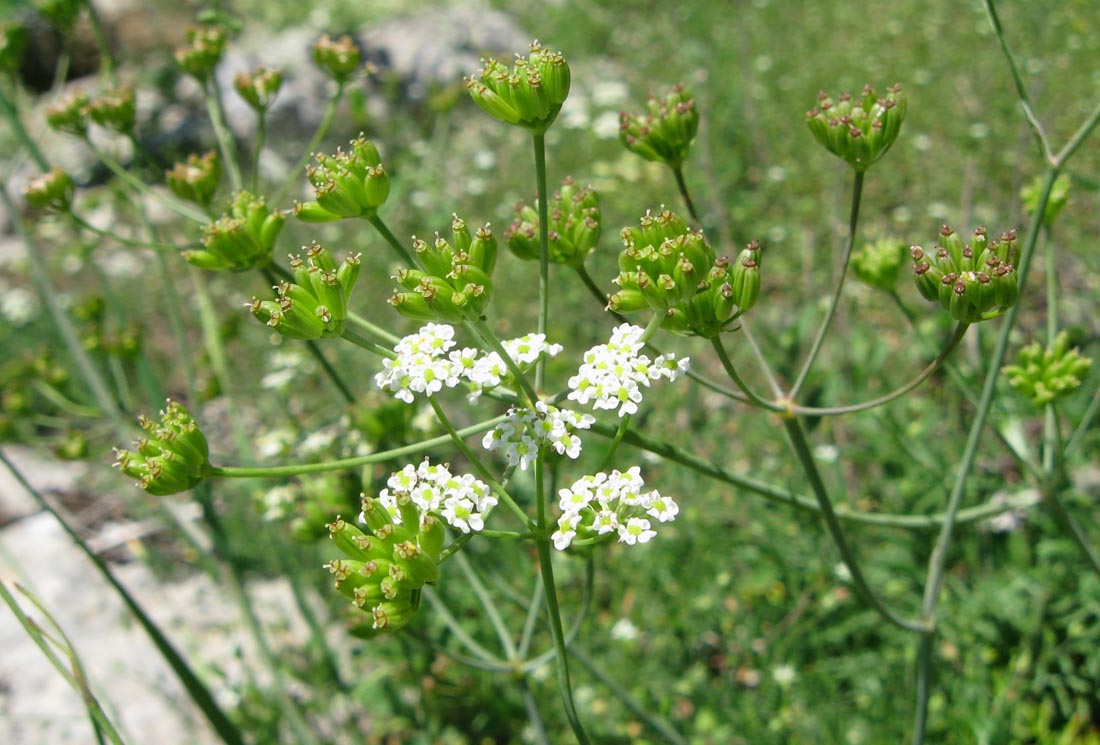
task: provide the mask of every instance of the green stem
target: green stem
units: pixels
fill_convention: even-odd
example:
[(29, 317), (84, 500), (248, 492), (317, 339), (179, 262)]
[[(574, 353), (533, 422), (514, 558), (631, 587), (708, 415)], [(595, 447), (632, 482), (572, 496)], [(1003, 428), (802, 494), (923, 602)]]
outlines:
[[(484, 321), (469, 321), (464, 324), (469, 330), (492, 350), (498, 354), (518, 384), (528, 400), (528, 406), (532, 408), (539, 399), (538, 395), (516, 363), (507, 352), (500, 341)], [(544, 354), (540, 359), (544, 358)]]
[[(942, 526), (930, 558), (921, 611), (922, 619), (926, 626), (918, 651), (916, 708), (914, 722), (913, 745), (923, 745), (927, 723), (927, 711), (930, 689), (932, 638), (936, 628), (936, 616), (949, 550), (953, 536), (956, 520), (970, 472), (976, 458), (982, 434), (994, 400), (996, 387), (1020, 304), (1016, 303), (1005, 313), (1000, 332), (989, 364), (985, 381), (956, 473), (955, 480), (949, 496)], [(1058, 173), (1058, 167), (1050, 167), (1045, 175), (1032, 224), (1023, 246), (1017, 272), (1020, 297), (1026, 297), (1024, 290), (1049, 197)]]
[(875, 408), (898, 399), (920, 386), (924, 382), (941, 367), (946, 359), (962, 339), (969, 327), (967, 323), (958, 323), (951, 338), (934, 360), (910, 381), (891, 392), (865, 402), (858, 404), (830, 407), (808, 407), (794, 406), (793, 410), (797, 415), (820, 416), (834, 416), (855, 413)]
[(208, 216), (173, 197), (152, 189), (142, 181), (127, 170), (114, 158), (93, 143), (89, 138), (85, 137), (84, 141), (95, 157), (118, 178), (137, 193), (150, 196), (175, 213), (187, 219), (204, 224), (209, 222)]
[[(165, 254), (178, 254), (185, 246), (145, 241), (125, 237), (114, 232), (97, 227), (74, 213), (68, 213), (74, 225), (103, 237), (108, 238), (120, 244), (131, 247), (148, 249)], [(195, 243), (190, 245), (199, 246)]]
[(843, 289), (847, 270), (856, 239), (863, 183), (865, 173), (857, 171), (854, 176), (847, 242), (839, 278), (836, 283), (836, 287), (825, 315), (814, 339), (806, 359), (788, 395), (789, 400), (795, 401), (812, 368), (826, 336), (839, 304)]
[(395, 354), (393, 350), (369, 340), (360, 335), (351, 328), (345, 327), (341, 334), (341, 338), (363, 349), (373, 353), (383, 358), (394, 358)]
[(447, 432), (451, 440), (498, 497), (520, 520), (525, 527), (530, 530), (533, 526), (531, 520), (527, 515), (512, 498), (505, 488), (496, 480), (477, 456), (465, 442), (463, 437), (453, 426), (435, 397), (429, 397), (429, 402), (438, 420)]
[(460, 552), (454, 555), (455, 560), (486, 614), (497, 635), (506, 660), (513, 661), (518, 659), (516, 646), (510, 632), (494, 602), (470, 562), (464, 554)]
[(570, 652), (589, 672), (593, 676), (607, 687), (615, 697), (668, 742), (674, 745), (687, 745), (687, 740), (673, 728), (671, 724), (652, 713), (652, 706), (647, 706), (637, 699), (623, 686), (615, 680), (586, 653), (575, 646)]
[[(538, 203), (540, 251), (539, 256), (539, 296), (538, 333), (545, 335), (547, 331), (547, 324), (549, 309), (549, 290), (548, 196), (544, 132), (540, 132), (533, 135)], [(545, 358), (541, 356), (536, 363), (535, 374), (535, 390), (542, 390), (545, 371)]]
[(545, 729), (536, 699), (529, 687), (526, 678), (521, 678), (516, 682), (520, 689), (529, 723), (532, 729), (535, 742), (539, 745), (550, 745), (550, 740)]
[(740, 328), (760, 368), (773, 392), (776, 397), (781, 397), (783, 393), (783, 389), (763, 353), (753, 334), (747, 321), (741, 318), (740, 323)]
[(218, 146), (227, 169), (233, 191), (238, 192), (245, 188), (241, 172), (234, 139), (227, 126), (223, 101), (216, 79), (210, 79), (203, 82), (203, 96)]
[(543, 485), (543, 458), (540, 456), (535, 463), (536, 498), (538, 510), (538, 536), (536, 543), (541, 578), (544, 586), (546, 607), (548, 614), (550, 631), (554, 646), (559, 685), (564, 711), (579, 745), (589, 745), (589, 739), (579, 719), (573, 699), (572, 688), (568, 662), (568, 652), (562, 626), (552, 565), (551, 546), (546, 511), (546, 497)]
[(465, 646), (468, 652), (483, 662), (493, 665), (494, 669), (505, 670), (509, 669), (509, 663), (497, 657), (472, 637), (455, 617), (437, 591), (429, 587), (424, 587), (423, 596), (432, 605), (433, 609), (457, 640)]
[(1098, 387), (1088, 405), (1077, 427), (1066, 443), (1065, 448), (1063, 453), (1063, 457), (1067, 457), (1078, 446), (1090, 427), (1093, 420), (1100, 411), (1100, 387)]
[(380, 339), (392, 347), (396, 345), (400, 339), (396, 336), (356, 314), (349, 312), (347, 317), (347, 321), (356, 325), (365, 331)]
[(414, 268), (418, 266), (412, 253), (401, 243), (378, 215), (374, 213), (366, 217), (369, 222), (395, 251), (401, 259), (409, 268)]
[(0, 460), (43, 510), (52, 516), (59, 525), (115, 591), (180, 680), (188, 694), (226, 745), (243, 745), (244, 739), (241, 733), (218, 705), (210, 691), (196, 675), (187, 662), (155, 623), (116, 577), (105, 561), (89, 548), (82, 538), (26, 479), (0, 449)]
[(119, 421), (120, 413), (117, 403), (111, 395), (107, 383), (88, 355), (58, 298), (59, 294), (52, 286), (45, 263), (45, 254), (35, 242), (6, 191), (6, 179), (0, 176), (0, 197), (10, 222), (24, 246), (29, 275), (41, 302), (48, 313), (99, 408), (115, 422)]
[[(815, 499), (775, 487), (767, 483), (737, 474), (687, 452), (683, 448), (631, 430), (624, 435), (624, 442), (673, 462), (678, 463), (710, 478), (760, 496), (769, 501), (809, 512), (820, 513), (820, 508)], [(944, 514), (922, 515), (906, 515), (867, 512), (834, 508), (836, 516), (842, 521), (907, 530), (934, 530), (941, 527), (945, 518)], [(1011, 510), (1029, 508), (1040, 502), (1035, 497), (1022, 497), (1007, 503), (987, 504), (961, 511), (956, 518), (960, 524), (981, 521)], [(614, 427), (598, 421), (591, 428), (592, 432), (608, 438), (613, 437), (616, 431)]]
[[(207, 475), (211, 478), (277, 478), (351, 469), (422, 453), (452, 441), (452, 435), (448, 434), (393, 449), (350, 458), (319, 463), (284, 466), (256, 467), (223, 467), (211, 466)], [(456, 431), (454, 432), (461, 438), (482, 433), (498, 425), (506, 419), (507, 415), (502, 415)]]
[(1054, 491), (1049, 491), (1044, 496), (1045, 503), (1061, 529), (1069, 536), (1092, 571), (1100, 575), (1100, 558), (1089, 544), (1088, 539), (1080, 527), (1072, 518), (1066, 510), (1062, 502)]
[(1021, 106), (1038, 144), (1044, 159), (1051, 160), (1053, 155), (1044, 129), (1034, 109), (1025, 83), (1013, 55), (1008, 47), (1004, 32), (992, 0), (984, 0), (985, 9), (989, 20), (1009, 67)]
[(253, 150), (252, 163), (250, 182), (250, 187), (253, 192), (257, 191), (259, 183), (260, 167), (260, 163), (266, 138), (266, 115), (261, 111), (257, 116), (257, 128)]
[[(0, 106), (17, 140), (21, 144), (24, 151), (29, 154), (41, 171), (49, 171), (50, 165), (41, 150), (25, 128), (14, 103), (8, 96), (2, 85), (0, 85)], [(0, 179), (1, 182), (7, 179)]]
[(303, 151), (303, 155), (287, 175), (285, 181), (275, 194), (270, 203), (273, 207), (279, 205), (284, 200), (300, 174), (326, 135), (333, 121), (345, 91), (344, 83), (340, 83), (330, 101), (320, 123), (309, 143)]
[(783, 420), (784, 426), (793, 449), (808, 478), (819, 505), (821, 514), (849, 572), (854, 586), (863, 599), (887, 621), (905, 630), (917, 632), (923, 631), (925, 627), (920, 623), (899, 616), (885, 606), (870, 587), (847, 541), (842, 527), (833, 507), (798, 418), (790, 417)]
[(674, 174), (678, 189), (688, 211), (691, 217), (696, 224), (701, 226), (701, 221), (697, 212), (683, 176), (682, 165), (670, 166)]
[(113, 54), (109, 43), (99, 14), (92, 0), (85, 0), (83, 4), (86, 10), (99, 55), (103, 74), (111, 85), (117, 85), (116, 72), (117, 62)]
[(712, 346), (724, 370), (737, 387), (743, 392), (747, 402), (772, 412), (787, 412), (790, 407), (769, 401), (761, 397), (751, 390), (747, 384), (736, 370), (725, 349), (720, 336), (711, 337)]

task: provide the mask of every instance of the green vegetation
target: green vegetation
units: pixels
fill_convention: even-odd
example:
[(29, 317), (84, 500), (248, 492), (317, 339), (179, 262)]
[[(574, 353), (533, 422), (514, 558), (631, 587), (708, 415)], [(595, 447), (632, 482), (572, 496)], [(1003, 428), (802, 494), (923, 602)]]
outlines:
[[(184, 530), (148, 553), (157, 572), (207, 571), (237, 600), (269, 673), (238, 685), (236, 706), (223, 712), (185, 659), (174, 667), (225, 742), (570, 743), (772, 743), (1100, 743), (1100, 482), (1097, 478), (1100, 322), (1097, 317), (1100, 217), (1100, 6), (1091, 0), (798, 3), (496, 2), (545, 45), (524, 64), (521, 100), (494, 104), (504, 87), (436, 86), (424, 100), (407, 101), (386, 71), (363, 75), (339, 32), (430, 7), (422, 3), (292, 5), (241, 0), (219, 8), (255, 35), (303, 23), (334, 34), (314, 57), (330, 76), (330, 105), (311, 143), (261, 124), (279, 79), (260, 74), (239, 83), (260, 120), (259, 145), (233, 142), (211, 73), (235, 35), (225, 24), (177, 39), (184, 52), (104, 66), (99, 89), (114, 91), (116, 69), (136, 77), (136, 98), (191, 86), (205, 119), (198, 145), (151, 153), (124, 93), (88, 102), (49, 95), (66, 138), (99, 164), (71, 181), (53, 171), (40, 141), (41, 104), (10, 75), (0, 82), (0, 174), (36, 162), (31, 214), (4, 203), (26, 255), (0, 268), (0, 437), (96, 464), (95, 485), (118, 491), (127, 515), (164, 517), (163, 499), (194, 499), (215, 552), (203, 556)], [(482, 398), (469, 406), (460, 389), (427, 398), (395, 374), (379, 386), (375, 374), (403, 363), (397, 341), (432, 320), (454, 324), (460, 347), (501, 354), (501, 341), (542, 330), (565, 350), (498, 364), (496, 387), (465, 371)], [(581, 520), (568, 552), (557, 506), (559, 489), (581, 492), (580, 475), (633, 467), (680, 512), (634, 546), (609, 542)], [(605, 343), (618, 322), (603, 307), (610, 294), (668, 365), (626, 417), (565, 398), (584, 350)], [(352, 527), (397, 471), (426, 457), (472, 479), (491, 517), (479, 532), (477, 508), (404, 503)], [(550, 404), (595, 415), (567, 430), (585, 443), (581, 458), (547, 445), (529, 463), (507, 462), (506, 410), (561, 392)], [(271, 645), (242, 590), (257, 576), (287, 576), (311, 636), (298, 647)], [(885, 139), (864, 119), (857, 135), (806, 112), (849, 90), (868, 117), (892, 84)], [(150, 442), (114, 457), (153, 493), (192, 492), (150, 499), (106, 467), (141, 413)], [(576, 214), (538, 214), (568, 175)], [(382, 581), (357, 578), (382, 543), (394, 570)], [(289, 171), (272, 178), (256, 155), (265, 143)], [(88, 116), (119, 136), (79, 143)], [(167, 396), (187, 403), (155, 422)], [(56, 625), (76, 638), (62, 611), (51, 609)], [(541, 236), (539, 221), (574, 234)], [(635, 114), (620, 142), (619, 111)], [(712, 281), (701, 288), (685, 257)], [(673, 370), (687, 356), (694, 380)]]

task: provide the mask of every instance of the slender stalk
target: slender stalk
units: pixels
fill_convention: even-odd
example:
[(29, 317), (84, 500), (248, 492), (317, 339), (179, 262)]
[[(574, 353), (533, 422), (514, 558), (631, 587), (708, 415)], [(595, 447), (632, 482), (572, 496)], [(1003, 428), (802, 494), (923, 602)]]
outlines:
[(823, 481), (803, 432), (801, 424), (797, 418), (787, 417), (783, 422), (794, 452), (805, 472), (820, 506), (820, 512), (850, 574), (854, 586), (863, 599), (887, 621), (905, 630), (919, 632), (924, 631), (922, 623), (901, 617), (886, 607), (869, 586), (849, 545), (839, 520), (833, 508)]
[[(168, 244), (128, 238), (117, 233), (97, 227), (74, 213), (70, 213), (70, 218), (77, 227), (84, 229), (103, 237), (108, 238), (120, 244), (131, 247), (148, 249), (165, 254), (176, 254), (188, 246), (180, 246), (173, 244)], [(189, 245), (197, 246), (200, 244), (196, 243)]]
[(341, 334), (341, 338), (363, 349), (373, 353), (383, 358), (393, 358), (397, 355), (390, 349), (367, 339), (360, 335), (352, 329), (345, 327)]
[(439, 404), (435, 397), (430, 397), (429, 402), (435, 414), (437, 419), (447, 432), (451, 440), (503, 503), (516, 515), (527, 529), (532, 529), (533, 525), (530, 519), (502, 485), (495, 479), (478, 457), (468, 446), (461, 435), (453, 426)]
[(414, 268), (418, 265), (413, 255), (396, 237), (381, 218), (376, 213), (365, 217), (369, 222), (395, 251), (404, 263), (410, 268)]
[(539, 535), (536, 544), (540, 573), (545, 592), (545, 601), (549, 619), (549, 626), (554, 646), (559, 686), (564, 710), (570, 726), (580, 745), (589, 745), (590, 741), (579, 719), (573, 699), (571, 679), (569, 670), (567, 645), (564, 637), (553, 572), (550, 542), (546, 511), (546, 496), (543, 484), (543, 458), (539, 457), (534, 464)]
[(1100, 557), (1090, 545), (1086, 536), (1078, 524), (1072, 518), (1066, 510), (1057, 494), (1052, 491), (1044, 495), (1044, 502), (1063, 531), (1070, 537), (1093, 572), (1100, 574)]
[[(22, 145), (22, 149), (31, 156), (40, 170), (45, 171), (49, 170), (50, 165), (41, 150), (25, 128), (14, 103), (8, 96), (3, 85), (0, 85), (0, 106), (6, 118), (17, 141)], [(7, 179), (0, 179), (1, 184)]]
[(218, 146), (227, 169), (233, 191), (238, 192), (244, 188), (244, 183), (240, 168), (236, 147), (233, 136), (227, 126), (224, 106), (220, 90), (215, 78), (203, 82), (204, 100)]
[(288, 173), (284, 182), (276, 192), (271, 201), (272, 206), (276, 206), (283, 202), (298, 177), (314, 154), (330, 128), (341, 101), (345, 92), (345, 85), (341, 82), (329, 102), (321, 121), (318, 127), (299, 160)]
[(744, 394), (747, 402), (772, 412), (788, 412), (790, 407), (764, 399), (752, 391), (737, 371), (728, 356), (725, 349), (720, 336), (716, 336), (711, 339), (712, 346), (724, 370), (730, 378)]
[(526, 678), (521, 678), (516, 682), (520, 689), (529, 723), (532, 727), (534, 739), (538, 745), (550, 745), (550, 741), (541, 717), (536, 700), (528, 685)]
[(1044, 128), (1039, 120), (1032, 103), (1025, 83), (1013, 55), (1009, 49), (1007, 43), (1001, 23), (992, 0), (984, 0), (985, 9), (996, 38), (1003, 52), (1011, 73), (1022, 109), (1036, 139), (1043, 157), (1049, 161), (1053, 159), (1053, 154)]
[(808, 407), (794, 406), (793, 411), (798, 415), (821, 416), (835, 416), (860, 412), (875, 408), (900, 398), (918, 387), (940, 368), (946, 359), (964, 337), (969, 325), (964, 323), (959, 323), (956, 327), (951, 338), (934, 360), (912, 379), (900, 387), (888, 393), (865, 402), (858, 404), (830, 407)]
[(89, 138), (85, 137), (84, 142), (100, 162), (118, 178), (138, 194), (148, 195), (162, 204), (170, 210), (183, 217), (192, 221), (205, 224), (209, 222), (208, 216), (202, 212), (195, 209), (174, 197), (152, 189), (146, 184), (127, 170), (112, 156), (94, 144)]
[[(916, 709), (914, 719), (913, 745), (923, 745), (927, 727), (927, 710), (930, 688), (932, 639), (936, 626), (936, 616), (947, 560), (957, 516), (970, 472), (976, 458), (981, 436), (992, 406), (996, 387), (1020, 304), (1016, 304), (1006, 312), (989, 364), (985, 381), (956, 473), (954, 484), (949, 495), (943, 521), (937, 541), (929, 559), (929, 566), (922, 604), (921, 616), (926, 626), (918, 651)], [(1024, 288), (1045, 211), (1054, 182), (1058, 175), (1058, 168), (1052, 166), (1045, 175), (1032, 225), (1022, 248), (1020, 263), (1017, 268), (1020, 297), (1025, 297)]]
[[(770, 484), (735, 473), (721, 466), (689, 453), (682, 447), (630, 430), (624, 436), (624, 442), (659, 456), (666, 460), (678, 463), (722, 483), (726, 483), (762, 497), (769, 501), (813, 513), (821, 512), (820, 507), (815, 499), (775, 487)], [(885, 513), (875, 513), (839, 508), (834, 508), (835, 515), (842, 521), (907, 530), (935, 530), (941, 527), (945, 519), (945, 514), (921, 515), (904, 515)], [(1011, 510), (1033, 507), (1041, 501), (1034, 497), (1017, 497), (1007, 503), (982, 505), (958, 512), (957, 520), (959, 524), (981, 521)], [(598, 421), (589, 430), (607, 438), (615, 436), (616, 428)]]
[(812, 368), (826, 336), (839, 304), (850, 259), (855, 244), (861, 200), (864, 174), (857, 171), (854, 176), (847, 242), (840, 275), (837, 280), (836, 287), (825, 315), (814, 339), (806, 359), (788, 395), (789, 400), (795, 401)]
[(1063, 456), (1067, 457), (1071, 452), (1075, 450), (1091, 426), (1092, 422), (1100, 411), (1100, 387), (1098, 387), (1088, 405), (1077, 427), (1067, 441), (1064, 449)]
[(741, 319), (740, 324), (740, 329), (749, 345), (752, 352), (757, 361), (760, 368), (773, 392), (776, 397), (781, 397), (783, 393), (783, 389), (764, 355), (751, 330), (750, 326), (746, 320)]
[(177, 676), (192, 699), (226, 745), (244, 745), (242, 734), (222, 710), (209, 690), (196, 675), (185, 659), (118, 579), (104, 560), (91, 550), (80, 536), (34, 487), (0, 450), (0, 460), (37, 503), (41, 509), (51, 515), (65, 532), (115, 591)]
[(10, 222), (24, 246), (29, 275), (41, 302), (46, 309), (63, 341), (66, 349), (74, 361), (99, 408), (116, 423), (121, 414), (105, 380), (88, 355), (58, 298), (58, 294), (51, 284), (45, 264), (45, 254), (35, 242), (7, 193), (5, 178), (0, 177), (0, 197)]
[(347, 321), (356, 325), (365, 331), (382, 340), (387, 344), (392, 346), (396, 345), (400, 338), (394, 335), (355, 313), (349, 312), (348, 314)]
[(460, 552), (454, 555), (455, 560), (486, 614), (497, 635), (506, 660), (513, 661), (518, 659), (516, 645), (509, 630), (496, 606), (473, 566), (464, 554)]
[(423, 596), (432, 605), (433, 609), (457, 640), (473, 655), (481, 661), (493, 665), (495, 669), (503, 671), (509, 669), (509, 663), (497, 657), (472, 637), (455, 617), (437, 591), (430, 587), (424, 587)]
[[(538, 203), (540, 251), (539, 256), (539, 288), (538, 333), (545, 335), (547, 331), (547, 324), (549, 309), (549, 289), (548, 196), (544, 132), (540, 132), (533, 135)], [(540, 357), (535, 366), (535, 391), (542, 390), (545, 372), (545, 357)]]
[[(453, 441), (451, 434), (446, 434), (401, 447), (355, 457), (319, 463), (261, 467), (223, 467), (211, 466), (207, 475), (211, 478), (277, 478), (352, 469), (372, 464), (419, 454)], [(454, 431), (461, 438), (482, 433), (496, 426), (507, 418), (505, 414), (468, 427)]]
[(257, 191), (259, 183), (260, 169), (260, 164), (266, 137), (266, 116), (264, 112), (257, 113), (257, 127), (253, 149), (251, 169), (250, 187), (253, 192)]
[[(507, 352), (500, 341), (484, 321), (468, 322), (464, 324), (467, 328), (501, 358), (528, 400), (528, 405), (532, 408), (539, 399), (538, 395), (516, 363)], [(541, 361), (545, 356), (540, 356)]]
[(670, 167), (674, 174), (678, 189), (688, 211), (692, 219), (697, 226), (701, 226), (701, 221), (687, 187), (684, 179), (681, 165), (671, 166)]
[(651, 728), (662, 736), (664, 740), (675, 745), (687, 745), (687, 740), (673, 728), (670, 723), (652, 713), (651, 709), (635, 697), (623, 686), (614, 679), (585, 652), (575, 646), (570, 652), (589, 672), (593, 676), (607, 687), (615, 697)]

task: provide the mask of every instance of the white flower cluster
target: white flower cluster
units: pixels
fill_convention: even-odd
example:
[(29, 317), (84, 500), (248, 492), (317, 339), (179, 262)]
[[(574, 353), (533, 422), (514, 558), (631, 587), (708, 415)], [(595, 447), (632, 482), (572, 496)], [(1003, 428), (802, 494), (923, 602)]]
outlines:
[(518, 465), (523, 471), (535, 460), (542, 446), (549, 445), (558, 453), (576, 460), (581, 450), (581, 439), (573, 432), (578, 429), (589, 429), (596, 420), (591, 415), (578, 413), (567, 409), (562, 409), (538, 400), (535, 410), (514, 407), (509, 410), (507, 419), (484, 436), (482, 444), (486, 450), (502, 450), (510, 466)]
[[(428, 323), (416, 333), (402, 338), (394, 348), (396, 358), (383, 360), (383, 370), (375, 375), (375, 383), (382, 390), (391, 392), (399, 400), (412, 404), (415, 394), (430, 396), (445, 388), (453, 388), (465, 380), (470, 386), (470, 399), (475, 399), (485, 390), (499, 385), (508, 374), (507, 366), (497, 353), (492, 352), (479, 356), (478, 350), (471, 348), (455, 349), (454, 327), (444, 324)], [(503, 341), (502, 345), (514, 362), (521, 366), (532, 364), (543, 354), (554, 356), (562, 350), (561, 344), (547, 344), (543, 334), (529, 334), (521, 338)]]
[(602, 473), (584, 476), (568, 488), (559, 490), (559, 507), (562, 513), (558, 521), (558, 528), (551, 536), (557, 550), (566, 549), (578, 535), (595, 536), (616, 532), (620, 541), (630, 545), (647, 542), (656, 535), (647, 516), (663, 523), (673, 521), (680, 510), (673, 498), (661, 496), (656, 490), (644, 491), (644, 483), (637, 465), (623, 473), (614, 469), (610, 475)]
[(666, 378), (671, 381), (683, 375), (689, 367), (689, 358), (678, 359), (672, 354), (663, 354), (652, 360), (640, 351), (645, 347), (641, 340), (644, 330), (637, 326), (622, 324), (614, 329), (610, 341), (592, 348), (585, 353), (578, 374), (568, 380), (570, 391), (568, 398), (582, 404), (591, 404), (594, 409), (618, 410), (619, 417), (635, 413), (642, 398), (642, 387), (649, 387), (651, 381)]
[[(398, 495), (408, 495), (422, 514), (434, 513), (440, 515), (448, 524), (464, 533), (484, 529), (484, 514), (499, 502), (487, 485), (469, 474), (453, 475), (445, 464), (433, 466), (426, 458), (419, 466), (407, 465), (400, 471), (392, 474), (387, 482), (387, 487), (379, 495), (378, 500), (390, 513), (396, 523), (401, 524), (397, 501)], [(361, 514), (360, 522), (366, 522)]]

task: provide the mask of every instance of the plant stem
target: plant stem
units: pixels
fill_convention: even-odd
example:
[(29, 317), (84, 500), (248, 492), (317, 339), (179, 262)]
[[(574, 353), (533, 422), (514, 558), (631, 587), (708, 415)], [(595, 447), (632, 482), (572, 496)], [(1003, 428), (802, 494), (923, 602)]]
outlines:
[[(938, 538), (929, 560), (929, 566), (922, 604), (922, 619), (926, 625), (918, 651), (916, 708), (914, 722), (913, 745), (923, 745), (927, 723), (927, 710), (930, 687), (932, 640), (936, 627), (936, 613), (957, 515), (986, 421), (991, 410), (997, 383), (1020, 305), (1016, 303), (1005, 313), (1000, 333), (990, 360), (985, 381), (950, 494)], [(1032, 224), (1022, 249), (1020, 262), (1017, 271), (1020, 297), (1026, 297), (1024, 290), (1030, 264), (1034, 253), (1046, 208), (1054, 182), (1058, 175), (1058, 168), (1050, 167), (1045, 175)]]
[(367, 332), (382, 340), (391, 346), (397, 345), (399, 338), (355, 313), (349, 312), (347, 317), (347, 321), (356, 325)]
[(455, 560), (486, 614), (497, 635), (506, 660), (513, 661), (517, 659), (517, 650), (511, 634), (499, 611), (470, 562), (464, 554), (460, 552), (454, 555)]
[(24, 246), (29, 275), (41, 302), (46, 309), (64, 343), (66, 348), (80, 372), (98, 407), (117, 424), (120, 416), (118, 405), (110, 393), (107, 383), (88, 355), (63, 307), (58, 299), (58, 294), (51, 284), (45, 264), (45, 254), (36, 243), (7, 192), (5, 179), (0, 176), (0, 197), (10, 222)]
[(468, 446), (461, 435), (453, 426), (435, 397), (429, 397), (429, 402), (435, 414), (437, 419), (447, 432), (451, 440), (503, 503), (518, 517), (523, 525), (529, 530), (534, 527), (530, 519), (514, 500), (504, 487), (496, 480), (477, 456)]
[(330, 100), (320, 123), (312, 138), (303, 151), (303, 155), (287, 175), (285, 181), (275, 194), (271, 201), (273, 207), (281, 203), (286, 197), (299, 175), (315, 152), (329, 130), (345, 91), (344, 83), (339, 83), (336, 91)]
[(369, 222), (395, 251), (408, 268), (414, 268), (418, 266), (412, 253), (397, 239), (384, 222), (376, 213), (374, 213), (366, 217)]
[[(547, 331), (547, 324), (549, 309), (549, 266), (547, 181), (544, 132), (533, 135), (538, 203), (540, 251), (539, 256), (539, 288), (538, 333), (545, 335)], [(535, 374), (535, 391), (542, 390), (545, 371), (545, 357), (541, 357), (536, 361)]]
[(808, 478), (819, 505), (821, 514), (849, 572), (854, 586), (863, 599), (887, 621), (900, 628), (908, 631), (921, 632), (925, 627), (919, 622), (907, 619), (897, 615), (883, 604), (869, 586), (848, 543), (839, 520), (832, 506), (812, 453), (805, 438), (801, 424), (796, 417), (788, 417), (783, 420), (784, 426), (793, 449)]
[[(277, 478), (342, 470), (348, 470), (371, 464), (418, 454), (452, 441), (452, 435), (448, 434), (393, 449), (350, 458), (319, 463), (284, 466), (254, 467), (225, 467), (211, 466), (207, 474), (211, 478)], [(506, 419), (505, 414), (468, 427), (454, 431), (460, 438), (482, 433), (494, 427)]]
[(108, 565), (88, 547), (83, 539), (46, 500), (0, 450), (0, 460), (43, 510), (52, 516), (65, 532), (115, 591), (180, 680), (188, 694), (226, 745), (243, 745), (244, 741), (241, 733), (219, 706), (210, 691), (197, 676), (177, 649), (116, 577)]
[(536, 458), (534, 469), (538, 522), (538, 536), (536, 543), (540, 573), (545, 592), (545, 599), (549, 620), (549, 625), (555, 651), (558, 680), (564, 711), (579, 745), (589, 745), (590, 741), (580, 721), (574, 703), (568, 661), (568, 651), (563, 632), (552, 566), (551, 546), (547, 522), (545, 490), (543, 484), (543, 456)]
[(712, 346), (724, 370), (730, 378), (744, 394), (748, 403), (773, 412), (788, 412), (790, 407), (775, 403), (764, 399), (752, 391), (736, 370), (726, 352), (720, 336), (711, 337)]
[(701, 221), (697, 212), (683, 176), (682, 165), (670, 166), (674, 174), (678, 189), (688, 211), (691, 217), (697, 226), (701, 226)]
[(224, 106), (220, 90), (215, 77), (203, 82), (202, 87), (206, 106), (218, 146), (227, 169), (233, 191), (238, 192), (242, 190), (244, 185), (236, 150), (234, 139), (227, 126)]
[(535, 389), (531, 385), (516, 363), (507, 352), (500, 341), (484, 321), (469, 321), (464, 324), (467, 328), (501, 358), (528, 400), (528, 406), (534, 408), (535, 404), (539, 399)]
[(89, 138), (85, 137), (84, 142), (100, 162), (137, 194), (147, 195), (158, 201), (170, 210), (183, 217), (192, 221), (205, 224), (209, 222), (208, 216), (173, 197), (152, 189), (142, 181), (127, 170), (113, 157), (94, 144)]
[(864, 176), (863, 172), (856, 172), (854, 176), (847, 242), (840, 274), (830, 303), (803, 365), (787, 397), (792, 401), (796, 401), (799, 393), (816, 360), (839, 304), (843, 289), (847, 270), (855, 243), (856, 237)]

